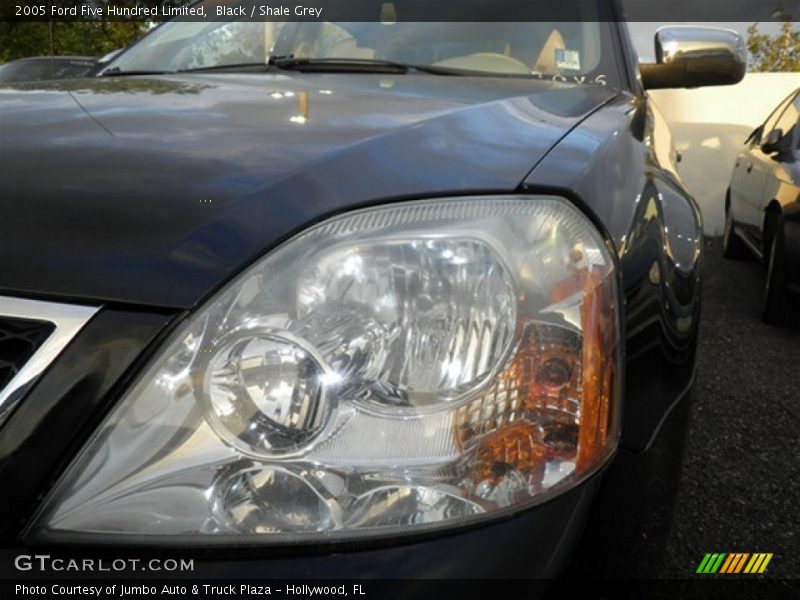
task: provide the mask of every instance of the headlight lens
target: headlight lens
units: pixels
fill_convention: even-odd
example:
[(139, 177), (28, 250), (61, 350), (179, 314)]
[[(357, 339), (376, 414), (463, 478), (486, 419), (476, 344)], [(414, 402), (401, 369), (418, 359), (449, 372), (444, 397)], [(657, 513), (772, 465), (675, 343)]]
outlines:
[(252, 534), (276, 541), (311, 536), (389, 534), (400, 528), (453, 525), (530, 505), (564, 489), (601, 465), (616, 446), (618, 416), (619, 328), (614, 267), (601, 236), (584, 216), (564, 200), (550, 197), (482, 197), (393, 204), (335, 217), (286, 242), (233, 281), (180, 328), (100, 428), (56, 487), (38, 521), (38, 531), (144, 535), (195, 534), (208, 541), (218, 534)]

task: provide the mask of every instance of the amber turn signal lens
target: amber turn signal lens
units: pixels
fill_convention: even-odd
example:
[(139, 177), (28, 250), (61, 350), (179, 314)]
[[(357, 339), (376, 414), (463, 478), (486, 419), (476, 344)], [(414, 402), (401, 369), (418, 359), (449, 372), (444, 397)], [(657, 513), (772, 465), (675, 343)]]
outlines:
[(614, 327), (612, 316), (614, 312), (612, 291), (609, 279), (603, 280), (595, 270), (587, 275), (584, 300), (582, 307), (582, 319), (584, 338), (582, 357), (584, 368), (582, 387), (582, 404), (577, 467), (578, 472), (583, 472), (595, 464), (607, 450), (612, 414), (612, 394), (614, 390), (615, 365), (614, 361), (615, 351), (613, 347)]
[(583, 294), (580, 312), (580, 331), (559, 325), (546, 323), (528, 323), (511, 364), (497, 377), (495, 385), (479, 398), (463, 407), (459, 416), (459, 441), (466, 450), (474, 449), (476, 461), (473, 476), (475, 484), (497, 486), (511, 471), (530, 488), (547, 488), (547, 469), (570, 470), (572, 475), (580, 475), (600, 463), (612, 447), (615, 362), (615, 308), (613, 300), (613, 282), (607, 273), (595, 267), (591, 269), (575, 269), (571, 277), (555, 287), (550, 301), (557, 303), (578, 294)]

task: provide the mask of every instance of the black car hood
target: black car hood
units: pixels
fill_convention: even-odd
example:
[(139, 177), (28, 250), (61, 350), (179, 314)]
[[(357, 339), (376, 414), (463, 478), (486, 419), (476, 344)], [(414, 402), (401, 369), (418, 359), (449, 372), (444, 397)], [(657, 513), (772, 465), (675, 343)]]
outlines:
[(108, 301), (180, 308), (190, 308), (239, 270), (284, 238), (327, 215), (361, 205), (403, 198), (512, 191), (555, 144), (589, 114), (616, 95), (601, 86), (582, 86), (514, 79), (428, 76), (229, 74), (108, 78), (0, 88), (0, 292), (103, 302)]

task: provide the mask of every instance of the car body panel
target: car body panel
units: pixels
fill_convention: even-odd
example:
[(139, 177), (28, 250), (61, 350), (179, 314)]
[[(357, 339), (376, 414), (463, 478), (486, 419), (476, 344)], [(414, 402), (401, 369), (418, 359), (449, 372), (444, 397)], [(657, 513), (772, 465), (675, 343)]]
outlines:
[[(515, 190), (535, 164), (572, 128), (616, 93), (600, 86), (556, 85), (526, 80), (422, 76), (340, 75), (227, 75), (101, 79), (17, 88), (0, 94), (0, 124), (4, 134), (0, 152), (5, 174), (0, 199), (0, 287), (5, 292), (178, 308), (191, 308), (242, 268), (290, 234), (335, 212), (393, 199)], [(27, 231), (42, 231), (35, 254), (27, 252)], [(47, 165), (48, 195), (41, 195), (41, 165)], [(91, 165), (90, 174), (75, 176), (86, 165)]]
[(669, 132), (657, 107), (650, 99), (620, 97), (565, 138), (534, 170), (526, 182), (529, 187), (567, 188), (586, 201), (586, 208), (606, 227), (620, 261), (625, 294), (625, 336), (626, 375), (622, 446), (639, 451), (647, 448), (672, 405), (692, 384), (694, 377), (694, 354), (700, 310), (700, 273), (702, 250), (702, 222), (698, 206), (686, 190), (678, 175), (674, 149)]
[[(702, 231), (699, 210), (679, 179), (669, 132), (656, 106), (641, 91), (520, 79), (374, 75), (228, 74), (113, 78), (7, 88), (0, 91), (1, 160), (9, 175), (0, 193), (0, 287), (3, 293), (104, 303), (98, 317), (69, 351), (73, 363), (80, 354), (95, 356), (76, 383), (57, 393), (52, 389), (66, 374), (55, 369), (45, 374), (9, 423), (31, 422), (10, 439), (0, 472), (13, 481), (38, 461), (42, 468), (0, 521), (7, 539), (23, 537), (44, 495), (100, 421), (182, 317), (248, 265), (292, 235), (325, 217), (358, 207), (410, 199), (483, 193), (560, 193), (584, 211), (604, 234), (619, 268), (624, 335), (623, 452), (644, 453), (692, 383), (699, 310)], [(244, 577), (252, 574), (441, 577), (460, 576), (549, 577), (561, 573), (580, 534), (602, 475), (597, 473), (578, 486), (514, 517), (465, 531), (441, 531), (424, 540), (385, 538), (348, 546), (302, 547), (284, 556), (275, 548), (254, 548), (250, 559), (232, 555), (217, 564), (218, 574)], [(67, 403), (72, 411), (42, 453), (43, 424), (65, 414)], [(504, 551), (488, 556), (485, 548), (499, 544)], [(36, 252), (31, 252), (30, 231), (37, 231)], [(86, 393), (84, 402), (74, 401), (74, 393)]]
[[(457, 89), (449, 91), (440, 78), (400, 77), (390, 93), (382, 93), (385, 76), (266, 78), (236, 75), (232, 80), (221, 76), (73, 82), (67, 96), (61, 85), (24, 91), (48, 109), (43, 116), (19, 111), (17, 120), (4, 116), (17, 147), (10, 158), (13, 176), (0, 198), (4, 232), (0, 277), (7, 292), (84, 299), (130, 305), (191, 308), (250, 262), (293, 233), (332, 213), (381, 201), (473, 192), (554, 191), (574, 200), (603, 229), (619, 260), (625, 296), (626, 373), (623, 446), (640, 452), (648, 447), (667, 414), (694, 380), (694, 352), (700, 303), (699, 269), (702, 232), (699, 210), (677, 177), (674, 148), (660, 113), (651, 100), (592, 86), (557, 86), (526, 82), (527, 94), (520, 96), (521, 82), (509, 82), (504, 90), (494, 82), (452, 80)], [(33, 119), (43, 119), (60, 142), (47, 150), (51, 195), (42, 198), (32, 156), (43, 147), (39, 136), (21, 136)], [(336, 105), (328, 111), (309, 106), (307, 123), (289, 121), (301, 105), (290, 93), (331, 88)], [(71, 157), (77, 141), (93, 168), (85, 177), (74, 177), (77, 166)], [(35, 255), (26, 256), (23, 238), (31, 229), (44, 232)], [(268, 128), (277, 130), (282, 144), (268, 143)]]
[(786, 254), (788, 270), (788, 285), (793, 292), (800, 293), (800, 149), (796, 149), (792, 152), (782, 153), (772, 157), (772, 172), (766, 183), (764, 195), (764, 211), (772, 207), (779, 207), (782, 217), (784, 241), (784, 249)]
[(750, 239), (760, 247), (761, 242), (760, 233), (763, 218), (760, 203), (767, 181), (766, 159), (757, 144), (751, 146), (749, 150), (738, 157), (735, 164), (735, 179), (731, 186), (731, 199), (735, 209), (736, 219)]
[[(795, 91), (777, 107), (764, 123), (751, 135), (742, 151), (737, 157), (731, 179), (728, 201), (736, 232), (747, 244), (757, 257), (764, 258), (768, 244), (774, 215), (781, 215), (784, 229), (785, 250), (788, 261), (788, 285), (796, 292), (800, 291), (800, 110), (800, 91)], [(762, 146), (770, 132), (777, 128), (784, 130), (781, 151), (765, 153)]]

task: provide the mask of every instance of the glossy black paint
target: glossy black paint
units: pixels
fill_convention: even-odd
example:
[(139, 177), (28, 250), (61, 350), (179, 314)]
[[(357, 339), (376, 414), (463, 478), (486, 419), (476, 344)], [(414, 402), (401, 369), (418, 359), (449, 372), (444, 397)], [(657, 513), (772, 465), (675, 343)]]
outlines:
[[(5, 535), (17, 535), (43, 492), (60, 470), (146, 356), (145, 348), (177, 312), (197, 305), (248, 264), (292, 234), (325, 217), (360, 206), (407, 199), (480, 193), (560, 192), (586, 212), (604, 233), (618, 260), (623, 287), (625, 378), (623, 446), (637, 453), (650, 447), (659, 427), (692, 383), (700, 299), (701, 223), (699, 211), (678, 177), (669, 133), (657, 108), (632, 79), (630, 90), (513, 79), (449, 78), (421, 75), (220, 74), (84, 80), (18, 87), (1, 95), (0, 289), (3, 293), (131, 306), (126, 319), (99, 315), (103, 330), (96, 339), (76, 339), (70, 364), (95, 382), (82, 399), (51, 387), (68, 374), (53, 367), (14, 416), (15, 422), (40, 414), (2, 443), (6, 479), (35, 479), (2, 522)], [(531, 552), (528, 576), (559, 573), (584, 522), (595, 480), (514, 520), (478, 530), (482, 536), (425, 542), (427, 560), (448, 548), (460, 549), (463, 564), (478, 569), (503, 569), (502, 556), (490, 561), (475, 549), (502, 530), (517, 566), (526, 547)], [(387, 551), (384, 574), (432, 573), (412, 551)], [(40, 479), (26, 473), (42, 454), (46, 454)], [(635, 75), (635, 62), (627, 44), (622, 48), (627, 71)], [(438, 568), (458, 568), (454, 561), (437, 561)], [(41, 451), (49, 426), (51, 445)]]
[[(363, 75), (224, 75), (86, 80), (22, 88), (4, 96), (2, 110), (4, 183), (0, 197), (0, 287), (11, 293), (182, 308), (193, 307), (221, 284), (283, 238), (335, 212), (392, 199), (518, 190), (557, 189), (578, 198), (606, 229), (619, 256), (626, 291), (628, 375), (625, 439), (633, 447), (643, 449), (670, 405), (690, 383), (699, 298), (700, 215), (676, 175), (667, 127), (648, 99), (596, 86), (573, 86), (523, 80)], [(302, 94), (308, 94), (307, 122), (294, 122)], [(43, 233), (33, 254), (28, 245), (31, 230)], [(43, 195), (39, 170), (47, 164), (48, 193)], [(93, 165), (87, 173), (79, 165)]]
[(639, 451), (647, 448), (661, 423), (675, 403), (694, 381), (694, 358), (700, 309), (700, 264), (702, 253), (702, 224), (698, 206), (686, 191), (677, 173), (674, 150), (668, 129), (656, 105), (648, 97), (623, 95), (587, 119), (558, 145), (531, 173), (523, 186), (528, 189), (550, 188), (575, 197), (607, 232), (620, 262), (624, 292), (626, 374), (622, 442), (625, 447)]
[[(4, 94), (0, 100), (0, 157), (4, 181), (0, 194), (0, 288), (11, 292), (188, 309), (284, 237), (335, 212), (392, 199), (514, 191), (536, 163), (576, 124), (615, 95), (611, 90), (597, 86), (561, 86), (525, 80), (371, 75), (264, 75), (222, 74), (175, 77), (98, 79), (19, 87), (17, 94)], [(42, 232), (34, 253), (29, 252), (30, 231)], [(306, 122), (295, 122), (302, 116), (302, 98), (307, 96)], [(47, 194), (41, 189), (43, 164), (47, 170)]]

